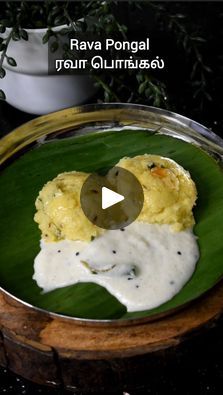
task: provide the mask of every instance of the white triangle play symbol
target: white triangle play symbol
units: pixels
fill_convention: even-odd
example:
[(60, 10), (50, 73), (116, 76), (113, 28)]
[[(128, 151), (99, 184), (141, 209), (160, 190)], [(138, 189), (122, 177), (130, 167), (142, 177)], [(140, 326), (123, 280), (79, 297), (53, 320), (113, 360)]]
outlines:
[(124, 196), (117, 193), (113, 191), (112, 190), (105, 187), (102, 187), (102, 209), (106, 209), (112, 206), (117, 203), (122, 202), (120, 201), (124, 200)]

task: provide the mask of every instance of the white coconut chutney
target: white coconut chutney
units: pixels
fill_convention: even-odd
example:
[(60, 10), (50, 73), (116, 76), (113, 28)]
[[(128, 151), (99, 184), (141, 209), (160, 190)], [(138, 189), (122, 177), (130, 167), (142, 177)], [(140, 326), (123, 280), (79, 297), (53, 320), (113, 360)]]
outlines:
[(122, 303), (124, 304), (129, 312), (151, 309), (164, 303), (176, 295), (193, 274), (199, 254), (196, 238), (191, 229), (173, 233), (169, 225), (147, 224), (136, 221), (124, 229), (107, 231), (89, 243), (69, 240), (47, 243), (41, 240), (41, 250), (35, 260), (33, 278), (45, 292), (81, 282), (91, 282), (96, 283), (104, 287)]

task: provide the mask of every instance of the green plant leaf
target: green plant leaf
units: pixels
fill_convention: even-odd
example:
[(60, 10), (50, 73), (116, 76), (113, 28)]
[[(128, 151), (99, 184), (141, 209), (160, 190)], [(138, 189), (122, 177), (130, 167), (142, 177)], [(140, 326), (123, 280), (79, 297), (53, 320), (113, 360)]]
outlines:
[(148, 98), (150, 98), (151, 94), (151, 90), (152, 89), (148, 88), (145, 90), (145, 96)]
[(21, 29), (20, 32), (21, 38), (26, 41), (28, 41), (29, 37), (27, 31), (23, 29)]
[(3, 26), (3, 31), (4, 29), (4, 28), (9, 27), (11, 27), (11, 21), (8, 19), (1, 19), (1, 26)]
[(4, 51), (6, 49), (6, 45), (3, 43), (1, 44), (0, 45), (0, 51)]
[(48, 30), (43, 37), (42, 39), (42, 43), (45, 44), (49, 41), (50, 35)]
[(6, 73), (4, 68), (0, 68), (0, 78), (3, 79), (4, 78)]
[[(17, 297), (27, 302), (48, 310), (82, 318), (113, 319), (139, 318), (165, 312), (182, 305), (198, 297), (216, 284), (223, 275), (222, 255), (223, 251), (222, 239), (223, 231), (223, 173), (221, 168), (215, 160), (199, 148), (191, 144), (169, 136), (152, 134), (147, 131), (126, 130), (121, 132), (110, 131), (57, 140), (43, 144), (24, 153), (1, 170), (0, 179), (0, 235), (0, 286)], [(34, 203), (39, 191), (46, 182), (54, 178), (58, 173), (74, 170), (90, 172), (114, 166), (121, 157), (139, 155), (145, 153), (152, 153), (172, 158), (189, 171), (196, 184), (198, 191), (198, 201), (194, 211), (196, 222), (194, 231), (197, 236), (200, 250), (200, 258), (193, 276), (178, 294), (168, 302), (152, 310), (131, 313), (127, 313), (125, 307), (121, 304), (103, 288), (93, 283), (85, 283), (59, 289), (43, 294), (32, 278), (33, 272), (33, 261), (39, 250), (40, 233), (36, 224), (33, 220), (35, 210)]]
[(0, 100), (5, 100), (6, 98), (5, 94), (3, 90), (0, 90)]
[(5, 26), (1, 24), (0, 27), (0, 32), (1, 34), (5, 33), (6, 29), (6, 27)]
[(7, 63), (11, 66), (13, 67), (17, 66), (17, 64), (14, 58), (10, 57), (7, 56), (6, 59), (7, 59)]
[(19, 30), (17, 29), (12, 32), (12, 37), (13, 41), (19, 41), (21, 37), (20, 34)]
[(179, 14), (175, 14), (174, 17), (178, 19), (183, 19), (187, 16), (186, 15), (178, 13)]
[(198, 42), (205, 43), (207, 40), (202, 37), (191, 37), (191, 40), (194, 41)]
[(143, 81), (139, 86), (138, 91), (139, 94), (141, 95), (145, 90), (147, 86), (147, 81)]
[(61, 8), (57, 5), (56, 5), (52, 8), (51, 13), (51, 15), (54, 16), (57, 14), (59, 14), (61, 12)]
[(58, 50), (59, 45), (57, 41), (55, 41), (51, 43), (50, 48), (50, 49), (52, 53), (56, 52), (57, 48)]

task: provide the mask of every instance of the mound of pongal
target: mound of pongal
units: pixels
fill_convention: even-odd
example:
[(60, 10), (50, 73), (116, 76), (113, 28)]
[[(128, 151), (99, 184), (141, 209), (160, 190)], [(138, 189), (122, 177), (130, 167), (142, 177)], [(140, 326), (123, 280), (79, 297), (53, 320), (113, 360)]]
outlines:
[(146, 154), (130, 158), (122, 158), (117, 165), (130, 171), (137, 177), (143, 188), (144, 196), (144, 206), (137, 220), (150, 223), (166, 224), (170, 224), (175, 231), (179, 231), (187, 228), (193, 226), (194, 220), (192, 209), (195, 203), (197, 197), (197, 193), (195, 184), (186, 170), (171, 159), (153, 155)]
[[(126, 169), (136, 176), (142, 186), (144, 194), (144, 204), (141, 213), (136, 220), (149, 223), (168, 224), (172, 226), (173, 230), (180, 231), (193, 226), (194, 220), (192, 209), (195, 203), (197, 196), (196, 186), (186, 170), (171, 159), (153, 155), (146, 154), (130, 158), (124, 157), (115, 165)], [(90, 241), (94, 237), (101, 235), (104, 230), (91, 223), (84, 214), (80, 202), (80, 195), (82, 187), (89, 174), (81, 172), (72, 171), (60, 174), (55, 178), (44, 185), (36, 201), (36, 213), (34, 219), (37, 222), (42, 233), (42, 237), (45, 241), (74, 240)], [(129, 187), (125, 185), (121, 185), (124, 194)]]
[(80, 203), (80, 194), (82, 186), (89, 174), (81, 172), (76, 172), (74, 171), (60, 174), (51, 181), (47, 182), (40, 192), (35, 204), (37, 211), (33, 219), (37, 222), (42, 233), (42, 237), (44, 240), (49, 242), (63, 240), (63, 239), (74, 240), (90, 241), (92, 237), (97, 236), (102, 233), (102, 230), (89, 221), (82, 211)]

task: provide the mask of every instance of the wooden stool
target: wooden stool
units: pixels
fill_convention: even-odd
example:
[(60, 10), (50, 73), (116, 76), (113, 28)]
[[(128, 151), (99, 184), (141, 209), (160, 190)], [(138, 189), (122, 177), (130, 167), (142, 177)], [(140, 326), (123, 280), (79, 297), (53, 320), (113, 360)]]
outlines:
[(7, 367), (16, 373), (34, 382), (84, 392), (98, 392), (103, 390), (108, 393), (121, 390), (127, 386), (131, 388), (142, 385), (156, 354), (159, 359), (167, 360), (168, 348), (178, 345), (191, 334), (195, 332), (203, 326), (207, 326), (219, 317), (223, 310), (223, 283), (219, 283), (213, 290), (181, 310), (173, 314), (155, 321), (127, 326), (122, 326), (113, 324), (91, 325), (51, 316), (47, 313), (37, 311), (20, 303), (1, 291), (0, 296), (0, 365)]

